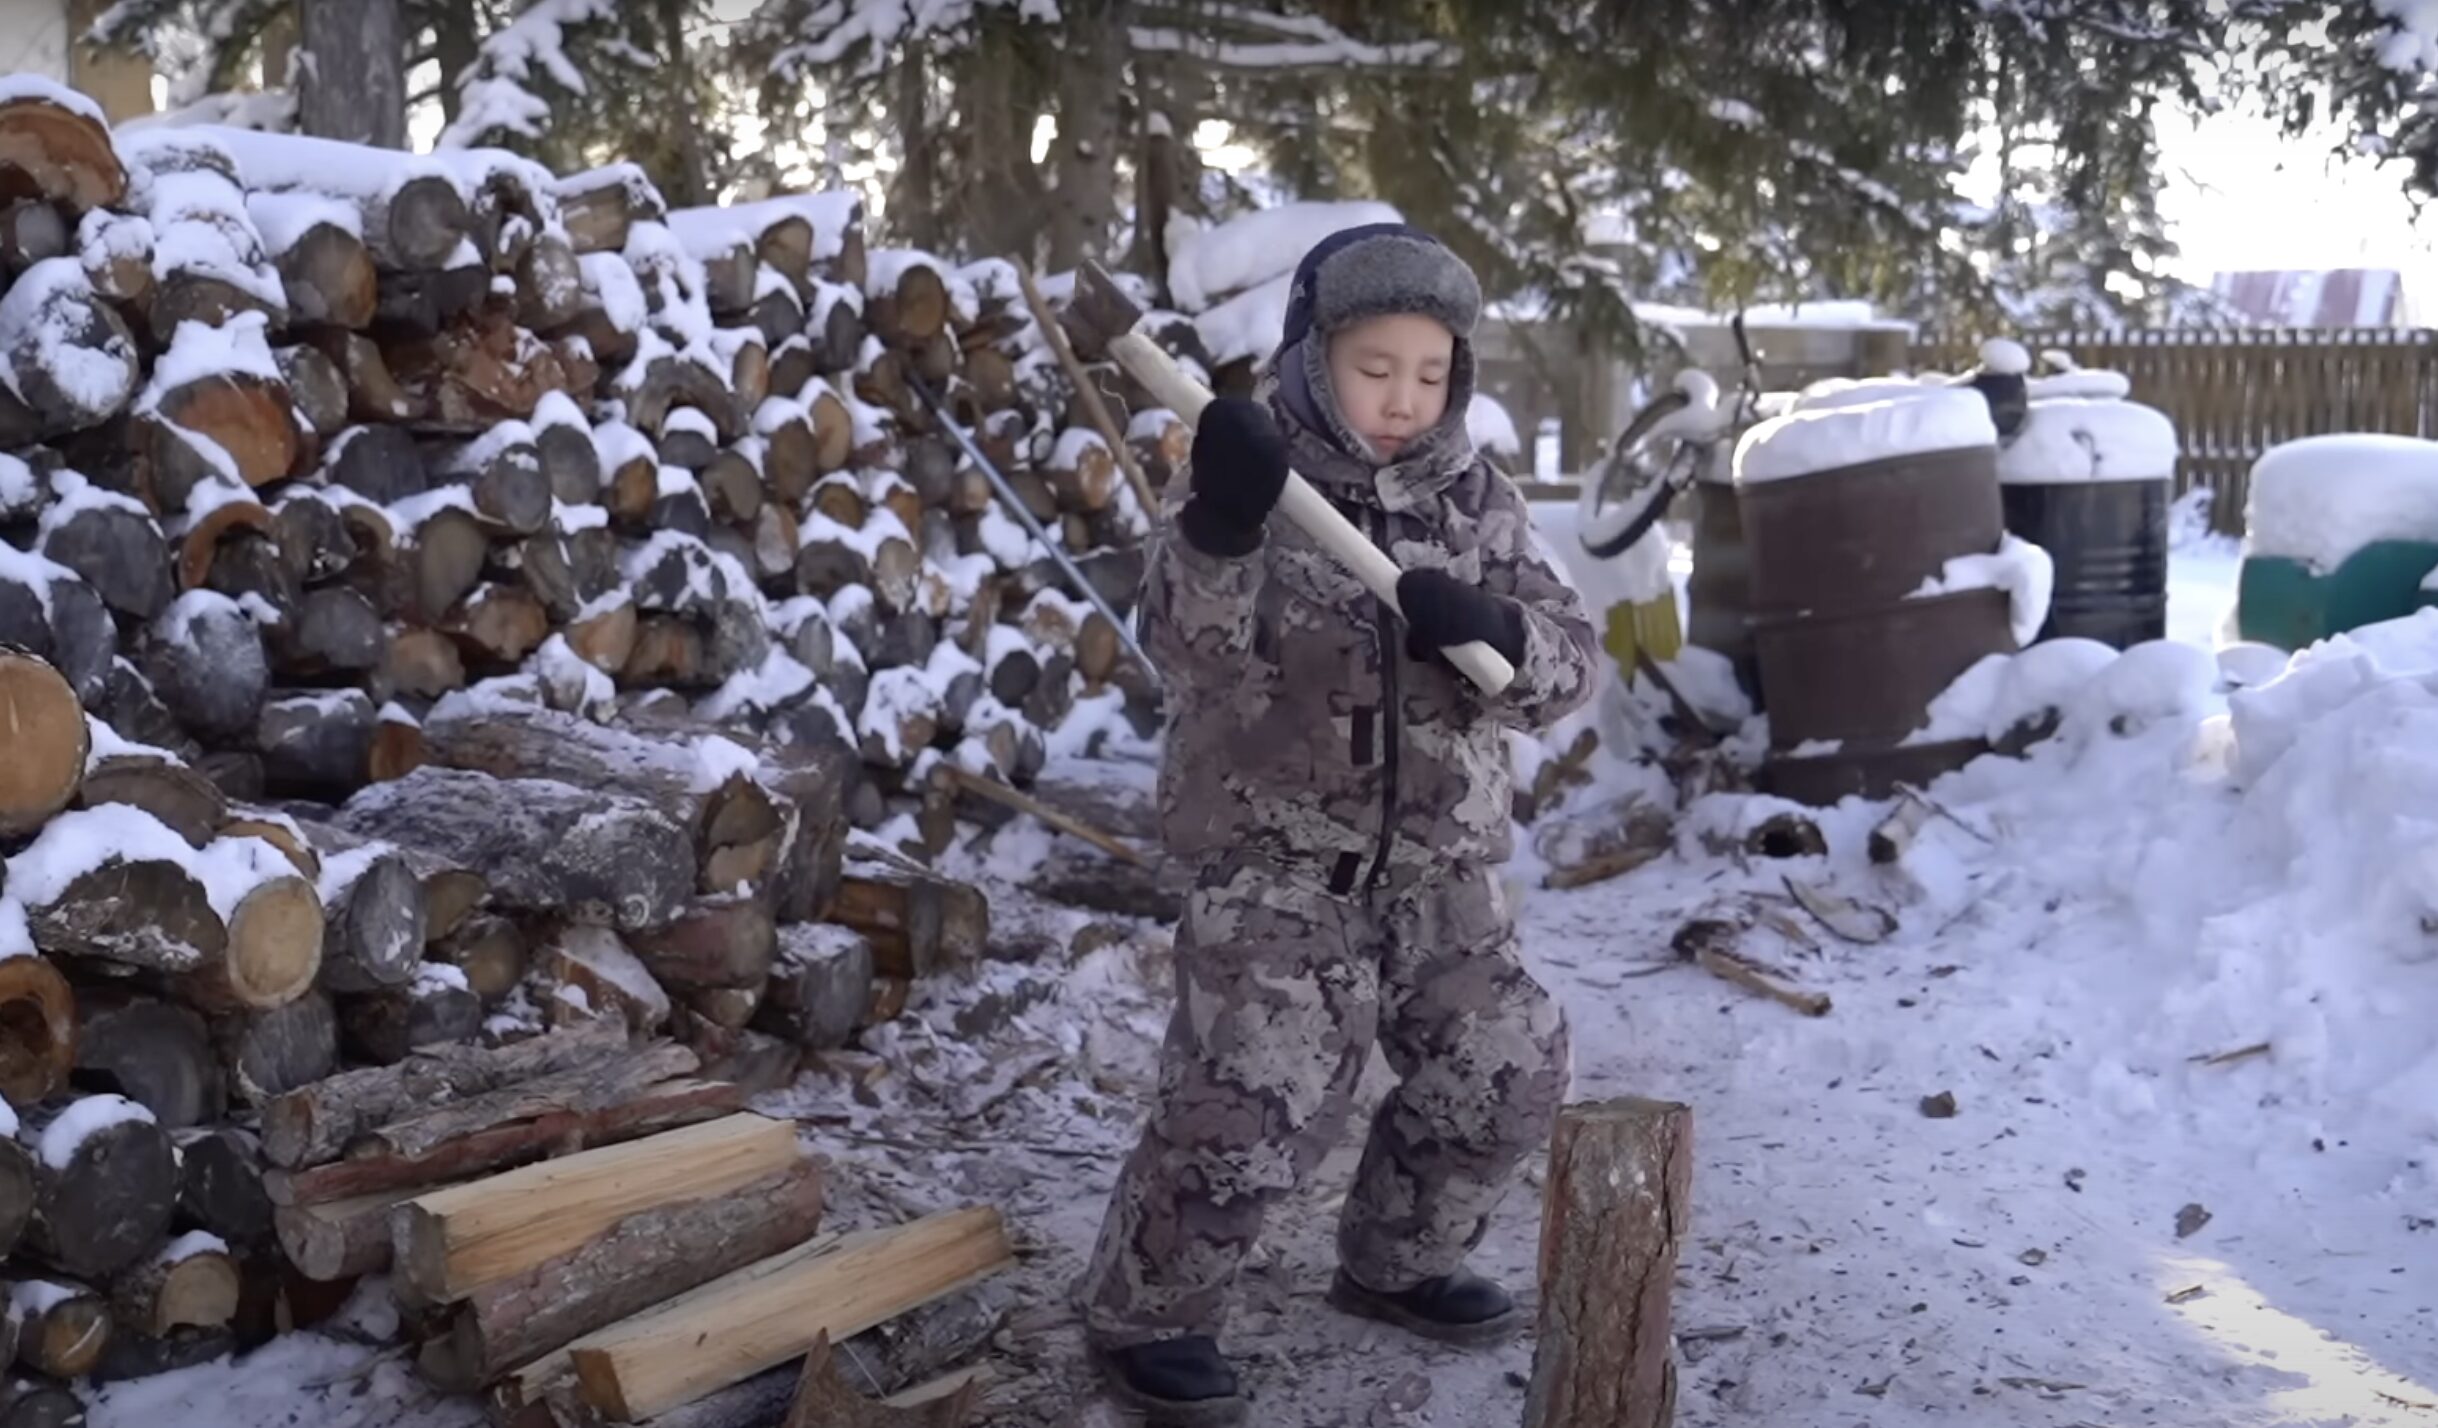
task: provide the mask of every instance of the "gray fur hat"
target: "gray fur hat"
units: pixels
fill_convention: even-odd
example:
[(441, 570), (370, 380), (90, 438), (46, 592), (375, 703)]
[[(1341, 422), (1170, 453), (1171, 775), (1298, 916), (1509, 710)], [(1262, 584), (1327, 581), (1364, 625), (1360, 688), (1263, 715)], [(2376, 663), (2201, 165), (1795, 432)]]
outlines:
[(1480, 318), (1483, 298), (1477, 277), (1462, 259), (1424, 231), (1402, 223), (1382, 223), (1344, 229), (1320, 241), (1301, 261), (1292, 280), (1280, 352), (1315, 330), (1326, 336), (1367, 318), (1395, 313), (1411, 313), (1431, 317), (1449, 328), (1461, 340), (1470, 338)]

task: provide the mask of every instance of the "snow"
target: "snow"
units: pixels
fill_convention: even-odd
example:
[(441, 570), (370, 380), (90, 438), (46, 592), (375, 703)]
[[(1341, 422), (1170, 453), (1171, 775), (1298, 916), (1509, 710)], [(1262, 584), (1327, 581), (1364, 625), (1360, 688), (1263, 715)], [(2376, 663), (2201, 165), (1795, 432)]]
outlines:
[(2054, 585), (2054, 563), (2047, 551), (2010, 533), (2003, 533), (1999, 551), (1989, 554), (1971, 554), (1948, 559), (1939, 574), (1928, 578), (1908, 598), (1922, 598), (1978, 588), (1998, 589), (2008, 594), (2013, 637), (2018, 647), (2030, 645), (2047, 618)]
[(663, 439), (679, 433), (693, 434), (714, 445), (718, 444), (716, 426), (710, 417), (693, 407), (677, 407), (668, 412), (662, 424)]
[(2061, 398), (2081, 398), (2099, 400), (2122, 400), (2130, 394), (2130, 380), (2122, 373), (2094, 369), (2069, 371), (2052, 375), (2031, 377), (2027, 383), (2027, 395), (2035, 402)]
[[(815, 685), (816, 676), (784, 649), (773, 646), (758, 665), (734, 674), (718, 689), (697, 704), (695, 712), (705, 719), (722, 720), (743, 714), (763, 712), (783, 706)], [(747, 756), (747, 772), (751, 769), (751, 756)], [(780, 629), (779, 622), (774, 619), (773, 630)], [(805, 612), (799, 612), (798, 625)]]
[(40, 1133), (37, 1152), (43, 1164), (54, 1172), (65, 1172), (74, 1162), (76, 1154), (87, 1141), (117, 1125), (129, 1123), (157, 1124), (152, 1112), (139, 1103), (115, 1094), (85, 1096), (69, 1103)]
[[(547, 703), (553, 708), (590, 716), (609, 707), (616, 697), (616, 685), (609, 675), (578, 655), (562, 633), (551, 634), (529, 659), (526, 669), (545, 691)], [(614, 591), (603, 600), (628, 598), (624, 591)]]
[(386, 508), (388, 519), (395, 531), (408, 534), (446, 510), (457, 510), (480, 516), (470, 487), (461, 483), (438, 486), (395, 502)]
[(2164, 480), (2173, 478), (2180, 445), (2172, 421), (2154, 408), (2126, 401), (2078, 398), (2033, 400), (2024, 425), (1998, 456), (1999, 479), (2004, 483), (2047, 484), (2088, 481)]
[(154, 411), (167, 395), (184, 386), (218, 375), (245, 375), (276, 383), (283, 380), (268, 341), (268, 318), (260, 312), (233, 314), (224, 324), (216, 327), (193, 321), (180, 322), (167, 349), (155, 360), (150, 378), (134, 410), (140, 415)]
[(457, 117), (438, 137), (440, 149), (466, 148), (493, 134), (504, 132), (530, 140), (541, 138), (548, 126), (549, 101), (526, 87), (544, 75), (563, 90), (581, 96), (588, 91), (581, 72), (565, 55), (566, 27), (611, 20), (617, 12), (616, 0), (536, 0), (482, 41), (473, 63), (455, 79), (462, 97)]
[[(861, 217), (861, 197), (853, 192), (843, 190), (784, 196), (724, 206), (670, 210), (665, 224), (689, 253), (703, 259), (724, 252), (739, 242), (756, 247), (764, 231), (791, 218), (808, 222), (814, 233), (812, 260), (819, 264), (842, 253), (847, 232)], [(867, 256), (876, 263), (881, 254), (877, 250)]]
[(1468, 433), (1476, 449), (1495, 456), (1515, 457), (1522, 454), (1523, 446), (1512, 418), (1503, 405), (1487, 394), (1477, 391), (1471, 399), (1467, 414)]
[(43, 498), (44, 487), (32, 470), (22, 459), (12, 454), (0, 453), (0, 519), (30, 513)]
[(2378, 541), (2438, 542), (2438, 442), (2399, 436), (2352, 434), (2304, 438), (2273, 447), (2255, 462), (2251, 476), (2246, 554), (2289, 558), (2305, 562), (2317, 573), (2331, 573), (2361, 548)]
[(463, 970), (452, 964), (426, 961), (418, 963), (415, 975), (408, 989), (413, 996), (428, 996), (447, 990), (470, 991), (470, 984)]
[(905, 272), (918, 265), (931, 267), (942, 278), (957, 323), (969, 324), (977, 320), (980, 310), (980, 297), (969, 271), (926, 251), (908, 248), (877, 248), (869, 251), (864, 292), (873, 297), (894, 294)]
[(224, 1239), (207, 1231), (190, 1230), (174, 1238), (156, 1254), (155, 1259), (159, 1262), (174, 1264), (205, 1254), (230, 1254), (230, 1247)]
[(1096, 431), (1086, 427), (1069, 427), (1059, 436), (1048, 463), (1051, 469), (1073, 471), (1087, 454), (1094, 451), (1108, 452), (1107, 441)]
[(592, 424), (572, 397), (561, 391), (553, 389), (544, 393), (536, 405), (530, 420), (530, 427), (537, 432), (563, 427), (588, 434), (592, 433)]
[(606, 528), (610, 519), (606, 508), (597, 504), (568, 505), (553, 498), (552, 523), (559, 532), (571, 534), (583, 530)]
[(1273, 352), (1282, 339), (1292, 283), (1291, 272), (1252, 287), (1200, 313), (1193, 322), (1214, 363), (1224, 365), (1235, 361), (1263, 358)]
[(861, 528), (851, 528), (819, 512), (808, 512), (800, 526), (799, 550), (815, 544), (838, 544), (857, 551), (868, 561), (876, 558), (882, 545), (891, 539), (914, 545), (912, 536), (896, 513), (884, 507), (874, 506), (867, 514)]
[(10, 1289), (10, 1306), (17, 1318), (29, 1321), (47, 1313), (63, 1303), (92, 1291), (38, 1279), (17, 1281)]
[[(33, 940), (27, 915), (22, 903), (12, 897), (0, 896), (0, 961), (37, 955), (37, 947)], [(0, 1135), (13, 1134), (11, 1130), (0, 1131)]]
[(139, 501), (128, 495), (99, 486), (74, 470), (63, 468), (52, 474), (49, 482), (54, 499), (43, 511), (37, 526), (38, 534), (46, 540), (74, 518), (89, 510), (118, 510), (150, 519), (149, 510)]
[(1985, 400), (1973, 389), (1959, 388), (1846, 407), (1795, 411), (1756, 425), (1740, 439), (1733, 459), (1738, 484), (1758, 484), (1833, 470), (1871, 461), (1995, 444), (1996, 436)]
[(594, 443), (605, 483), (630, 462), (646, 461), (658, 466), (658, 453), (649, 437), (624, 421), (603, 421), (592, 428)]
[(276, 847), (258, 838), (225, 838), (198, 850), (147, 812), (122, 804), (103, 804), (58, 815), (29, 846), (8, 861), (6, 884), (10, 894), (32, 907), (55, 902), (78, 877), (114, 861), (158, 861), (178, 864), (198, 880), (214, 912), (225, 921), (249, 893), (266, 881), (293, 874), (293, 866)]
[(2020, 343), (2008, 338), (1991, 338), (1983, 341), (1977, 350), (1981, 368), (1994, 374), (2020, 376), (2029, 374), (2032, 367), (2032, 359), (2027, 349)]
[(105, 113), (94, 100), (82, 93), (36, 73), (20, 72), (0, 76), (0, 104), (28, 101), (41, 101), (67, 110), (107, 129), (110, 123)]
[(633, 269), (621, 254), (596, 252), (581, 255), (578, 260), (583, 285), (613, 329), (621, 333), (633, 333), (642, 330), (650, 316), (650, 308)]
[(386, 844), (368, 842), (359, 846), (322, 858), (316, 885), (317, 895), (324, 908), (336, 908), (360, 878), (391, 850)]
[(1226, 296), (1289, 274), (1313, 246), (1337, 231), (1366, 224), (1401, 221), (1402, 215), (1390, 204), (1369, 201), (1297, 202), (1252, 212), (1179, 237), (1183, 224), (1170, 231), (1169, 287), (1178, 304), (1187, 313), (1202, 313)]
[(698, 794), (713, 792), (735, 778), (754, 779), (758, 764), (757, 756), (732, 740), (716, 735), (705, 735), (696, 739), (691, 747), (692, 761), (689, 790)]
[(85, 771), (90, 775), (107, 760), (117, 758), (152, 759), (164, 764), (183, 766), (185, 761), (172, 751), (122, 738), (108, 722), (88, 712), (85, 716), (89, 735), (89, 750)]
[(173, 139), (180, 142), (207, 141), (231, 157), (247, 192), (300, 190), (361, 200), (381, 200), (415, 178), (438, 177), (464, 191), (462, 179), (448, 164), (434, 158), (298, 134), (274, 134), (229, 127), (197, 126), (169, 131), (145, 131), (137, 135), (120, 134), (121, 150)]
[(74, 258), (58, 257), (38, 261), (17, 277), (0, 300), (0, 333), (9, 334), (12, 361), (0, 361), (0, 379), (19, 400), (28, 396), (17, 375), (24, 367), (38, 365), (70, 400), (85, 411), (106, 413), (114, 410), (128, 398), (134, 351), (123, 336), (116, 334), (98, 348), (75, 341), (92, 288), (80, 262)]
[(205, 588), (184, 592), (156, 620), (155, 631), (162, 639), (191, 648), (194, 644), (193, 626), (196, 621), (209, 615), (236, 613), (240, 608), (233, 599)]
[(361, 208), (353, 204), (307, 192), (259, 192), (246, 196), (246, 210), (269, 253), (275, 255), (285, 253), (316, 226), (328, 226), (362, 239)]

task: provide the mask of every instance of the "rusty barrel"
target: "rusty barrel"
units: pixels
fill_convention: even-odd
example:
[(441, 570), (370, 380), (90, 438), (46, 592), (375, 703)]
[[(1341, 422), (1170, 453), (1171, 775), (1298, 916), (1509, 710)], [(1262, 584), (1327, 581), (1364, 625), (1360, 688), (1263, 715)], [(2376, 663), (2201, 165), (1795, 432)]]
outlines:
[(1928, 780), (1989, 750), (1976, 736), (1930, 742), (1928, 706), (1955, 678), (1987, 655), (2014, 651), (2007, 595), (1991, 588), (1918, 595), (1953, 558), (1996, 551), (2005, 535), (1994, 438), (1978, 398), (1967, 389), (1792, 416), (1810, 430), (1772, 433), (1773, 422), (1755, 428), (1738, 454), (1738, 512), (1748, 557), (1753, 655), (1771, 721), (1771, 752), (1761, 774), (1766, 789), (1797, 801), (1825, 805), (1846, 796), (1886, 797), (1901, 783)]
[(1687, 584), (1687, 642), (1728, 658), (1738, 682), (1757, 708), (1763, 708), (1753, 646), (1749, 551), (1744, 540), (1737, 491), (1731, 483), (1704, 479), (1693, 484), (1692, 567)]

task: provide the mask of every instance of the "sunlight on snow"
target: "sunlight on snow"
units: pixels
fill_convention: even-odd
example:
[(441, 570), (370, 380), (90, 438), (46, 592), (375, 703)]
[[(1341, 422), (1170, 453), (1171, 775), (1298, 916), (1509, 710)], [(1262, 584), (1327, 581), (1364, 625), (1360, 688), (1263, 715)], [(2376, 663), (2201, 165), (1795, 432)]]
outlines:
[(2371, 1422), (2384, 1421), (2398, 1409), (2438, 1410), (2438, 1391), (2385, 1369), (2358, 1347), (2335, 1334), (2276, 1307), (2223, 1261), (2201, 1257), (2161, 1256), (2156, 1284), (2178, 1317), (2238, 1363), (2283, 1375), (2299, 1382), (2266, 1398), (2265, 1404), (2315, 1421), (2339, 1415)]

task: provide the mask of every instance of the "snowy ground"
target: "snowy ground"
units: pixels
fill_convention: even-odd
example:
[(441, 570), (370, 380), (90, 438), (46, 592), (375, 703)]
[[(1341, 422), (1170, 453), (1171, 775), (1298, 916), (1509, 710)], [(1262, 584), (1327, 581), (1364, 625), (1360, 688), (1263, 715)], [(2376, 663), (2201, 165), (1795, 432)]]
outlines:
[[(1989, 759), (1934, 789), (1942, 808), (1900, 870), (1872, 868), (1861, 849), (1878, 811), (1851, 805), (1824, 818), (1830, 856), (1778, 864), (1720, 851), (1777, 804), (1715, 797), (1691, 810), (1677, 855), (1602, 887), (1525, 898), (1528, 956), (1569, 1010), (1577, 1041), (1576, 1098), (1634, 1093), (1687, 1101), (1697, 1116), (1694, 1230), (1680, 1273), (1684, 1424), (2231, 1425), (2438, 1424), (2438, 959), (2438, 860), (2418, 856), (2437, 819), (2438, 617), (2291, 677), (2229, 725), (2202, 719), (2223, 702), (2072, 729), (2021, 764)], [(837, 1167), (846, 1218), (883, 1218), (984, 1199), (1005, 1207), (1025, 1255), (984, 1421), (1013, 1428), (1125, 1424), (1096, 1394), (1065, 1302), (1150, 1080), (1170, 964), (1163, 930), (1030, 905), (1004, 885), (995, 903), (1000, 956), (974, 985), (936, 989), (846, 1080), (814, 1075), (764, 1105), (799, 1115)], [(1255, 1422), (1289, 1428), (1516, 1423), (1529, 1346), (1469, 1355), (1423, 1347), (1327, 1309), (1328, 1230), (1355, 1148), (1347, 1145), (1273, 1231), (1230, 1336), (1258, 1399)], [(365, 1428), (456, 1428), (477, 1416), (424, 1395), (402, 1365), (318, 1336), (300, 1336), (250, 1360), (116, 1390), (93, 1414), (95, 1428), (313, 1423)], [(1758, 917), (1745, 947), (1836, 1002), (1810, 1020), (1669, 961), (1669, 937), (1690, 915)], [(2176, 637), (2205, 644), (2232, 598), (2232, 545), (2188, 540), (2177, 549), (2171, 617)], [(1787, 898), (1787, 875), (1890, 911), (1898, 930), (1873, 946), (1839, 941)], [(1528, 1286), (1537, 1219), (1537, 1163), (1502, 1212), (1478, 1263)], [(1003, 885), (1021, 877), (1045, 836), (1020, 824), (965, 870)], [(1957, 1112), (1931, 1119), (1921, 1103), (1943, 1092)]]

